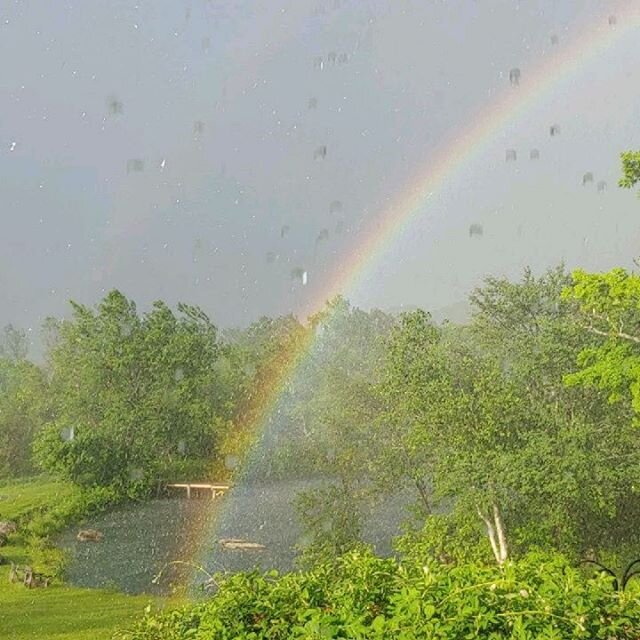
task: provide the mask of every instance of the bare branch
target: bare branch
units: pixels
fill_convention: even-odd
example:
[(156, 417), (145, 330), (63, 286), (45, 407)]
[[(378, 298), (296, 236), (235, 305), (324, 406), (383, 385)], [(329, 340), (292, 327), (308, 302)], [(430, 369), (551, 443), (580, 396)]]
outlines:
[(640, 344), (640, 337), (635, 336), (621, 331), (611, 332), (604, 331), (596, 328), (591, 325), (583, 325), (583, 328), (592, 333), (601, 336), (610, 338), (615, 337), (638, 344)]

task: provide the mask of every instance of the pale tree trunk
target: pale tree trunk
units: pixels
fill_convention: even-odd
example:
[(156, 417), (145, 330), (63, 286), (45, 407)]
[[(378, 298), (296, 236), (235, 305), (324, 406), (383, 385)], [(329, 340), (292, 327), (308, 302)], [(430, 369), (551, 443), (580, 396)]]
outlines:
[(483, 521), (487, 529), (487, 532), (494, 556), (498, 564), (502, 567), (508, 556), (507, 543), (502, 520), (498, 506), (494, 503), (492, 507), (492, 514), (485, 514), (478, 508), (478, 514)]

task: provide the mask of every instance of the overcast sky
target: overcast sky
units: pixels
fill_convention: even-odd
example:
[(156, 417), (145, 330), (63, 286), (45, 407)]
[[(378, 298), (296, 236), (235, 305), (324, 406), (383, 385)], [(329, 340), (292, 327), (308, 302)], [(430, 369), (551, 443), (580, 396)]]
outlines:
[[(109, 289), (119, 288), (143, 308), (156, 298), (200, 304), (219, 325), (246, 324), (261, 315), (294, 312), (313, 299), (404, 188), (412, 174), (427, 170), (449, 140), (502, 91), (528, 91), (527, 80), (548, 56), (558, 56), (589, 24), (620, 30), (632, 4), (597, 0), (349, 0), (93, 0), (74, 3), (6, 0), (0, 4), (0, 325), (11, 322), (36, 332), (44, 316), (67, 314), (69, 298), (92, 305)], [(377, 255), (361, 284), (345, 293), (358, 305), (391, 308), (412, 304), (434, 309), (458, 302), (489, 273), (516, 277), (526, 264), (539, 270), (562, 261), (592, 269), (631, 265), (640, 245), (640, 201), (618, 187), (620, 150), (640, 147), (640, 33), (637, 28), (577, 68), (496, 134), (484, 151), (451, 177), (404, 230)], [(520, 87), (510, 87), (509, 69), (521, 69)], [(505, 162), (505, 150), (517, 149), (517, 161)], [(471, 224), (482, 225), (482, 235), (468, 235)], [(560, 136), (548, 136), (553, 122), (561, 126)], [(540, 160), (528, 159), (532, 148), (540, 150)], [(593, 173), (593, 183), (581, 184), (586, 172)], [(291, 275), (307, 271), (307, 283)], [(609, 25), (609, 15), (620, 16), (618, 25)]]

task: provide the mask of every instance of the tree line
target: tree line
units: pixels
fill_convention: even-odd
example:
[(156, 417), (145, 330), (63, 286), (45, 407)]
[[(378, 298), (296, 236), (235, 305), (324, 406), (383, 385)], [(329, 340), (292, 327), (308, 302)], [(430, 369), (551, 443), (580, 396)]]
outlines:
[[(330, 481), (321, 489), (298, 497), (299, 514), (311, 537), (309, 557), (340, 554), (359, 542), (368, 511), (381, 499), (403, 490), (414, 496), (415, 513), (402, 544), (423, 545), (443, 559), (470, 558), (504, 563), (508, 558), (536, 548), (559, 550), (571, 556), (629, 555), (639, 548), (635, 523), (640, 515), (640, 275), (618, 268), (605, 273), (568, 272), (561, 266), (537, 276), (527, 269), (518, 281), (490, 277), (469, 296), (472, 318), (466, 325), (437, 324), (422, 310), (397, 315), (355, 308), (342, 298), (333, 299), (304, 325), (293, 317), (262, 318), (245, 329), (220, 331), (200, 308), (180, 303), (175, 310), (160, 300), (143, 313), (119, 291), (112, 291), (94, 308), (72, 302), (70, 318), (45, 321), (47, 352), (42, 366), (28, 360), (26, 334), (9, 325), (0, 338), (0, 478), (27, 475), (41, 469), (86, 488), (108, 486), (128, 496), (147, 494), (158, 480), (199, 475), (229, 475), (255, 435), (249, 429), (269, 399), (274, 381), (300, 359), (280, 399), (278, 421), (285, 425), (273, 437), (267, 472), (276, 475), (318, 475)], [(640, 180), (640, 153), (625, 152), (621, 186), (631, 188)]]

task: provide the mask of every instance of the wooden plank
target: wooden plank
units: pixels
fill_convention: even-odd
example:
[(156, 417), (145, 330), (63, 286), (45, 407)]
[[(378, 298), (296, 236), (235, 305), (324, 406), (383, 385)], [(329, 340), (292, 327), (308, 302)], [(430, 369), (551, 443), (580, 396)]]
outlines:
[(195, 483), (172, 483), (165, 486), (172, 488), (188, 488), (188, 487), (200, 489), (205, 489), (226, 490), (230, 489), (230, 485), (215, 484)]

